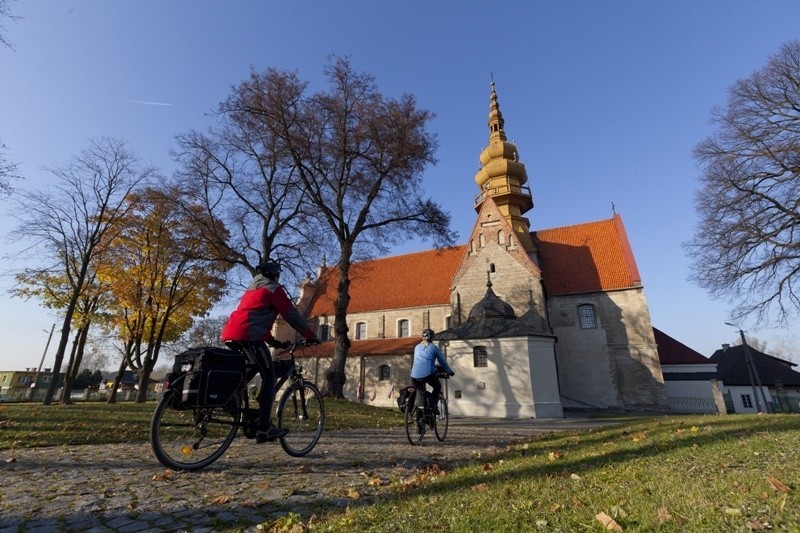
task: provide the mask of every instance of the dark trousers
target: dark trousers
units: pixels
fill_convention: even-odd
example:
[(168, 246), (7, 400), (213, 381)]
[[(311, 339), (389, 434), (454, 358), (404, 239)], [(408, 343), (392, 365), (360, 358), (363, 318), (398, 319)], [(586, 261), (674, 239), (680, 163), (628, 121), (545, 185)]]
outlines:
[[(235, 342), (231, 341), (226, 343), (230, 348), (244, 353), (250, 362), (255, 365), (261, 377), (261, 387), (258, 399), (259, 403), (260, 425), (260, 429), (266, 429), (270, 423), (270, 415), (274, 399), (276, 376), (273, 363), (269, 349), (265, 343), (261, 341), (241, 341)], [(249, 374), (246, 378), (248, 382), (255, 376)]]
[(417, 390), (416, 396), (415, 405), (419, 407), (425, 407), (425, 396), (426, 384), (431, 386), (433, 390), (431, 398), (433, 403), (427, 407), (432, 410), (438, 401), (439, 395), (441, 391), (441, 384), (435, 372), (422, 379), (412, 378), (413, 384)]

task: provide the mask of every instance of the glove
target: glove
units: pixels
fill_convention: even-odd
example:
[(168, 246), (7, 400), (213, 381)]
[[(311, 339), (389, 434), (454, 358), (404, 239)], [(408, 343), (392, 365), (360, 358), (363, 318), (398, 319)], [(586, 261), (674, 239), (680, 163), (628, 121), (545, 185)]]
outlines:
[(283, 348), (283, 343), (274, 338), (269, 340), (268, 339), (267, 343), (270, 347), (278, 349)]
[(451, 370), (448, 373), (449, 376), (452, 377), (455, 375), (455, 372)]
[(321, 344), (321, 341), (316, 337), (313, 338), (308, 340), (307, 343), (309, 345), (313, 346), (317, 346)]

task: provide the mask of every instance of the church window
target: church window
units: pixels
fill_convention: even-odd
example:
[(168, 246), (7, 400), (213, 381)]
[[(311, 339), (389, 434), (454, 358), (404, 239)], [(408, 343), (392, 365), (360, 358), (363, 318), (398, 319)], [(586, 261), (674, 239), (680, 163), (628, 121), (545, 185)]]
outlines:
[(497, 235), (499, 244), (504, 244), (505, 242), (505, 235), (503, 231), (501, 230), (499, 230)]
[(321, 341), (326, 341), (330, 340), (330, 326), (326, 324), (324, 324), (320, 326), (320, 333), (319, 337)]
[(364, 322), (357, 322), (355, 329), (355, 339), (358, 340), (367, 339), (367, 324)]
[(409, 320), (405, 319), (398, 320), (398, 332), (397, 334), (398, 338), (410, 337), (410, 331)]
[(580, 323), (580, 327), (583, 329), (593, 329), (597, 327), (595, 312), (594, 306), (590, 304), (583, 304), (578, 306), (578, 311)]
[(381, 381), (387, 381), (391, 379), (391, 369), (389, 365), (383, 364), (385, 365), (380, 365), (378, 375), (379, 373), (378, 380)]
[(473, 353), (474, 367), (488, 367), (488, 357), (487, 348), (484, 346), (477, 346), (473, 348)]
[(480, 233), (479, 236), (479, 247), (483, 248), (485, 245), (484, 237), (483, 233)]

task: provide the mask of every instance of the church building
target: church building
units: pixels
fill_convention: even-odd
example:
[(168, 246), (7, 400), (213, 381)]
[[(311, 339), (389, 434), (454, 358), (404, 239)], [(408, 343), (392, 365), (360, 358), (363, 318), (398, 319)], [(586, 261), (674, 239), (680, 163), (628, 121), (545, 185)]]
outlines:
[[(346, 398), (380, 406), (394, 406), (399, 391), (409, 384), (413, 350), (424, 328), (436, 330), (436, 340), (456, 374), (446, 385), (451, 415), (515, 418), (562, 418), (564, 408), (668, 410), (668, 403), (648, 306), (640, 275), (621, 217), (549, 229), (531, 230), (527, 215), (534, 207), (525, 167), (514, 144), (507, 140), (497, 95), (492, 83), (488, 143), (480, 155), (481, 168), (476, 175), (476, 221), (467, 242), (459, 246), (381, 258), (354, 264), (351, 270), (350, 301), (347, 318), (352, 341), (347, 360)], [(338, 273), (336, 267), (322, 267), (316, 279), (303, 283), (298, 304), (323, 341), (331, 340)], [(306, 352), (306, 374), (320, 383), (330, 363), (334, 342), (327, 342)]]

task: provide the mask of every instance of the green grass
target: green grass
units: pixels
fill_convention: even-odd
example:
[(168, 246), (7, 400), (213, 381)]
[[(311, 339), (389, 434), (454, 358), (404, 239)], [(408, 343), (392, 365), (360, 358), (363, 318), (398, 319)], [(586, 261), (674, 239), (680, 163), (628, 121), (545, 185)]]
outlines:
[[(0, 403), (0, 450), (8, 449), (64, 445), (144, 442), (148, 440), (150, 419), (155, 407), (155, 402), (140, 404), (127, 402), (112, 404), (89, 402), (82, 402), (64, 406), (57, 404), (45, 406), (40, 403)], [(325, 430), (392, 427), (403, 423), (403, 415), (397, 409), (377, 408), (357, 403), (325, 398), (326, 415)]]
[(529, 442), (516, 445), (490, 458), (451, 470), (445, 465), (433, 464), (409, 479), (396, 480), (390, 493), (372, 505), (348, 509), (346, 513), (334, 514), (311, 521), (313, 531), (564, 531), (606, 531), (598, 517), (602, 513), (614, 520), (620, 531), (752, 531), (760, 529), (800, 532), (800, 415), (676, 416), (626, 420), (619, 426), (601, 430), (551, 434)]

